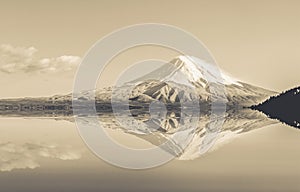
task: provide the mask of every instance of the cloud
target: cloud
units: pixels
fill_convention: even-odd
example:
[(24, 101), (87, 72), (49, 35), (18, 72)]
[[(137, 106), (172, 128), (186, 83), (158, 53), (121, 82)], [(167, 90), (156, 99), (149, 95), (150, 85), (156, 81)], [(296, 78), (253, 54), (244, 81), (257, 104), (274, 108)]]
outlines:
[(45, 144), (28, 143), (20, 144), (16, 144), (9, 142), (5, 143), (0, 143), (0, 171), (11, 171), (15, 169), (34, 169), (41, 166), (38, 162), (38, 158), (50, 158), (62, 160), (77, 160), (81, 158), (81, 153), (75, 150), (70, 147), (64, 146), (65, 147), (60, 146)]
[(0, 71), (6, 73), (12, 73), (23, 72), (28, 73), (35, 72), (46, 73), (50, 73), (75, 70), (79, 64), (81, 60), (81, 58), (77, 56), (63, 55), (63, 56), (47, 58), (37, 58), (35, 54), (39, 51), (34, 47), (15, 47), (11, 45), (7, 44), (2, 44), (0, 47)]

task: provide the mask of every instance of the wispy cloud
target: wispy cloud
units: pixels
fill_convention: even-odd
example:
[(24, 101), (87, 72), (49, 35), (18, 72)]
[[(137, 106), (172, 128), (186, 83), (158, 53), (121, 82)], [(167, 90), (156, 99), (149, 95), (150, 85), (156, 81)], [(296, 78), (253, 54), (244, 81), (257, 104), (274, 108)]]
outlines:
[(17, 144), (9, 142), (5, 143), (0, 143), (0, 171), (11, 171), (15, 169), (33, 169), (39, 167), (38, 158), (42, 157), (63, 160), (76, 160), (81, 158), (81, 151), (75, 150), (70, 147), (64, 146), (65, 147), (60, 146), (45, 144), (27, 143), (21, 144)]
[(48, 73), (52, 73), (66, 71), (71, 71), (76, 69), (80, 62), (81, 58), (77, 56), (67, 55), (63, 55), (58, 57), (42, 58), (36, 58), (36, 54), (38, 50), (34, 47), (15, 47), (11, 45), (7, 44), (2, 44), (0, 47), (0, 71), (6, 73), (12, 73), (23, 72), (28, 73), (33, 72)]

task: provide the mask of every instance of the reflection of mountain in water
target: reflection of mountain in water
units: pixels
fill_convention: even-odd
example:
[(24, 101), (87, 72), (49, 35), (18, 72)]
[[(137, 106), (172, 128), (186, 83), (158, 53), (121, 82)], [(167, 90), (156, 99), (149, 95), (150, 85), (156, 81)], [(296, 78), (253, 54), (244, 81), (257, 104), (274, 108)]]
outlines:
[[(180, 56), (158, 69), (142, 77), (130, 82), (125, 82), (116, 86), (94, 91), (86, 91), (74, 94), (73, 106), (71, 94), (46, 98), (9, 99), (0, 101), (0, 115), (5, 116), (36, 117), (47, 117), (62, 118), (72, 120), (74, 116), (79, 120), (89, 122), (89, 116), (93, 115), (93, 102), (101, 124), (106, 128), (118, 129), (124, 132), (135, 135), (155, 145), (159, 145), (168, 141), (168, 145), (161, 146), (166, 150), (182, 159), (193, 159), (204, 153), (212, 146), (241, 134), (276, 122), (267, 118), (262, 114), (248, 108), (264, 101), (276, 93), (268, 90), (244, 83), (233, 79), (206, 62), (194, 57)], [(176, 133), (176, 139), (173, 138)]]
[[(272, 124), (277, 122), (269, 119), (259, 112), (248, 109), (242, 109), (236, 110), (232, 109), (225, 112), (225, 117), (220, 117), (213, 119), (213, 123), (217, 126), (221, 125), (221, 129), (216, 132), (211, 132), (207, 129), (212, 122), (211, 117), (207, 114), (201, 114), (199, 118), (192, 117), (191, 119), (185, 118), (187, 120), (196, 122), (196, 127), (189, 132), (189, 136), (188, 138), (190, 142), (182, 150), (182, 145), (186, 145), (186, 143), (181, 143), (172, 139), (175, 133), (183, 136), (181, 138), (187, 138), (186, 132), (188, 128), (180, 129), (180, 113), (169, 111), (162, 120), (152, 119), (150, 114), (142, 112), (138, 114), (136, 111), (134, 113), (139, 115), (135, 115), (134, 120), (140, 122), (144, 129), (148, 128), (153, 130), (146, 133), (128, 130), (128, 127), (134, 126), (133, 121), (127, 121), (128, 117), (125, 115), (118, 119), (111, 113), (105, 113), (99, 114), (99, 121), (102, 126), (109, 129), (116, 129), (134, 135), (147, 141), (157, 146), (171, 140), (170, 144), (166, 146), (162, 146), (165, 150), (175, 155), (180, 159), (193, 159), (199, 157), (209, 149), (214, 145), (217, 146), (247, 132)], [(90, 123), (90, 120), (84, 118), (82, 121), (86, 121), (86, 123)], [(210, 139), (209, 134), (212, 134)], [(120, 126), (120, 120), (122, 121)]]

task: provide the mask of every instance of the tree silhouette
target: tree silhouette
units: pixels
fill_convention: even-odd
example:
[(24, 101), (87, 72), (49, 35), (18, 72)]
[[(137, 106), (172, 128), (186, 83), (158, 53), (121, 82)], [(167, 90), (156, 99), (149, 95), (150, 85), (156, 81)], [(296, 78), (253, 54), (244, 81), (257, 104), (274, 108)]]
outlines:
[(298, 87), (287, 91), (277, 96), (273, 96), (269, 98), (269, 99), (262, 103), (254, 106), (251, 106), (251, 109), (254, 109), (262, 112), (266, 114), (270, 118), (279, 120), (282, 122), (294, 127), (299, 128), (300, 128), (300, 87)]

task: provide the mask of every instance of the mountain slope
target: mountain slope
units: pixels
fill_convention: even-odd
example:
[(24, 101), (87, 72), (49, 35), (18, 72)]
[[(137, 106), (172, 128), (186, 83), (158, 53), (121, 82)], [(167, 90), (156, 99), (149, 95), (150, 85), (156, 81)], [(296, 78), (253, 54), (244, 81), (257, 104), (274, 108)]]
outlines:
[[(226, 102), (228, 107), (249, 107), (263, 101), (272, 95), (277, 93), (245, 83), (241, 82), (230, 77), (221, 71), (213, 65), (207, 63), (197, 58), (188, 56), (179, 56), (160, 68), (142, 77), (127, 83), (122, 86), (116, 88), (112, 88), (106, 92), (97, 90), (96, 100), (110, 100), (111, 90), (115, 93), (116, 100), (121, 100), (125, 98), (125, 94), (130, 93), (129, 99), (138, 102), (151, 102), (154, 100), (158, 100), (167, 103), (175, 103), (180, 101), (180, 99), (184, 98), (185, 102), (193, 100), (199, 96), (199, 103), (210, 103), (214, 100), (215, 101)], [(213, 94), (214, 90), (216, 90), (217, 94)]]

